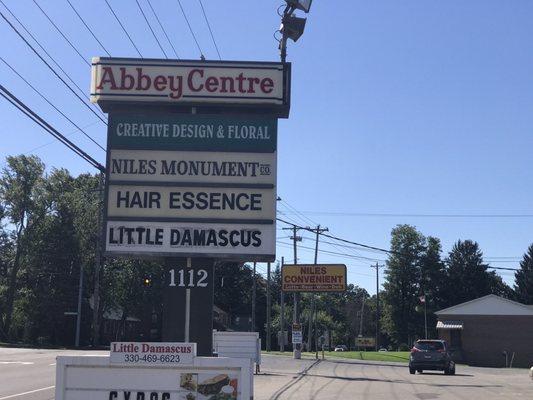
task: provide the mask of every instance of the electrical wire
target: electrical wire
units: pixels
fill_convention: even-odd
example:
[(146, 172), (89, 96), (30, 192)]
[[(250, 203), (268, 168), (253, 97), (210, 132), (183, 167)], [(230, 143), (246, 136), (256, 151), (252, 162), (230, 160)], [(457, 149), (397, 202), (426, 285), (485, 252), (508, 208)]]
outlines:
[[(25, 156), (26, 155), (30, 154), (45, 147), (50, 145), (56, 143), (56, 141), (52, 141), (45, 143), (24, 152)], [(74, 134), (79, 132), (77, 129), (63, 135), (66, 137), (69, 137)], [(96, 121), (81, 127), (84, 128), (84, 129), (94, 125), (98, 122)]]
[(105, 173), (105, 167), (63, 135), (32, 110), (23, 102), (14, 95), (6, 88), (0, 84), (0, 96), (4, 97), (9, 102), (29, 118), (45, 130), (71, 150), (98, 170)]
[(110, 53), (96, 36), (92, 30), (85, 21), (73, 5), (70, 0), (66, 0), (67, 2), (83, 24), (104, 51), (109, 57), (112, 57)]
[(306, 213), (315, 215), (330, 216), (339, 216), (368, 217), (401, 217), (424, 218), (533, 218), (533, 214), (526, 213), (518, 214), (437, 214), (420, 214), (412, 213), (408, 214), (396, 213), (374, 213), (340, 212), (305, 211)]
[(86, 107), (95, 115), (107, 126), (107, 122), (92, 108), (85, 102), (83, 98), (78, 95), (68, 84), (50, 65), (24, 37), (16, 28), (7, 18), (1, 11), (0, 15), (9, 25), (26, 44), (41, 60), (64, 85), (80, 100), (82, 104)]
[(221, 59), (222, 61), (221, 55), (214, 36), (212, 29), (205, 10), (203, 5), (202, 0), (198, 0), (205, 20), (208, 27), (208, 29), (217, 53), (220, 61)]
[(175, 55), (177, 59), (181, 59), (180, 58), (169, 37), (158, 16), (150, 0), (147, 0), (147, 2), (154, 15), (154, 16), (165, 36)]
[(200, 56), (203, 61), (205, 58), (200, 46), (189, 21), (184, 9), (180, 0), (176, 0), (180, 8), (184, 18), (188, 26), (190, 32), (193, 38), (200, 53)]
[(74, 126), (85, 136), (102, 150), (105, 151), (107, 150), (101, 145), (79, 126), (66, 115), (57, 107), (51, 102), (37, 89), (16, 70), (2, 57), (0, 55), (0, 60), (14, 73), (22, 80), (32, 89), (45, 101)]
[(144, 58), (143, 57), (141, 53), (131, 37), (125, 27), (120, 20), (114, 10), (110, 4), (108, 0), (104, 0), (108, 7), (111, 12), (127, 37), (137, 52), (140, 58)]
[[(68, 79), (78, 90), (80, 94), (84, 97), (86, 97), (86, 92), (80, 88), (80, 87), (73, 79), (57, 61), (46, 49), (29, 30), (3, 1), (4, 0), (0, 0), (0, 2), (9, 13), (13, 19), (15, 19), (22, 28), (48, 57), (58, 68)], [(105, 114), (96, 105), (91, 103), (91, 104), (101, 115), (105, 117)]]
[(82, 55), (79, 51), (66, 36), (61, 30), (54, 22), (44, 10), (38, 3), (36, 0), (33, 0), (33, 2), (45, 16), (58, 32), (65, 40), (70, 46), (79, 56), (83, 61), (85, 63), (90, 67), (91, 65), (87, 59), (87, 58)]
[(164, 49), (158, 39), (154, 31), (151, 26), (151, 25), (144, 12), (138, 0), (135, 0), (138, 7), (148, 27), (159, 47), (163, 53), (166, 59), (168, 59), (168, 57)]

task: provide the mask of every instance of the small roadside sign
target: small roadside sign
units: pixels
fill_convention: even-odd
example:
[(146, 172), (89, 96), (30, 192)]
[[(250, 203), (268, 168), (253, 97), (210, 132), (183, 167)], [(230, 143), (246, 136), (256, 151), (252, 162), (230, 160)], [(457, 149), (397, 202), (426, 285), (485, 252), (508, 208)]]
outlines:
[(347, 286), (347, 274), (346, 265), (342, 264), (295, 264), (293, 265), (284, 265), (282, 268), (282, 290), (289, 292), (334, 292), (345, 291)]
[(193, 359), (196, 355), (196, 343), (158, 342), (112, 342), (110, 348), (110, 363), (115, 364), (125, 364), (129, 365), (136, 364), (163, 365), (192, 365)]

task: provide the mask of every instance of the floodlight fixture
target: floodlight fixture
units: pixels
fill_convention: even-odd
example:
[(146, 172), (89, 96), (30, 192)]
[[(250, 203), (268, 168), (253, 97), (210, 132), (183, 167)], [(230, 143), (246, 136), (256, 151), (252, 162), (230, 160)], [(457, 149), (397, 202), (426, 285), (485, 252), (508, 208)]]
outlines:
[(304, 31), (306, 22), (306, 18), (301, 18), (290, 15), (286, 16), (282, 19), (281, 31), (284, 37), (286, 37), (296, 42), (302, 35)]
[(294, 9), (298, 9), (304, 11), (305, 13), (309, 13), (310, 7), (311, 9), (312, 0), (285, 0), (287, 4), (293, 8)]

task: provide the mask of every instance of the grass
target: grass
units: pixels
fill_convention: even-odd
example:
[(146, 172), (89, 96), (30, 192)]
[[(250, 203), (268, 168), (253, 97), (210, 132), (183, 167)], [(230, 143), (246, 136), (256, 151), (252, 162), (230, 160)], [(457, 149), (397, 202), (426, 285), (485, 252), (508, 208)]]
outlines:
[[(408, 363), (409, 359), (409, 352), (392, 352), (354, 351), (350, 351), (348, 352), (324, 352), (325, 357), (345, 358), (357, 360), (376, 361), (384, 361), (393, 362)], [(278, 351), (276, 352), (264, 353), (267, 354), (281, 355), (288, 356), (292, 356), (292, 352), (287, 351), (287, 352), (282, 353)], [(303, 358), (314, 358), (316, 353), (305, 352), (301, 354)], [(319, 359), (321, 356), (321, 352), (319, 352)]]

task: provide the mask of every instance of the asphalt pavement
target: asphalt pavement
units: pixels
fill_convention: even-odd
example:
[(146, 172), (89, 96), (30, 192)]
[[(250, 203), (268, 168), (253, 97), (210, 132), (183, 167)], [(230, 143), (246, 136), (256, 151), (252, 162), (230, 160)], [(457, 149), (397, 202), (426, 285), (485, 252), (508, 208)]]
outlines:
[[(447, 376), (439, 372), (410, 375), (406, 364), (381, 362), (355, 361), (341, 359), (318, 361), (309, 359), (297, 360), (284, 356), (262, 355), (261, 374), (254, 376), (255, 400), (310, 399), (322, 400), (333, 399), (393, 400), (413, 399), (418, 400), (490, 400), (533, 399), (533, 382), (525, 369), (505, 369), (477, 368), (458, 365), (456, 376)], [(54, 398), (55, 373), (55, 359), (57, 355), (107, 354), (107, 352), (0, 348), (0, 400), (48, 400)]]

